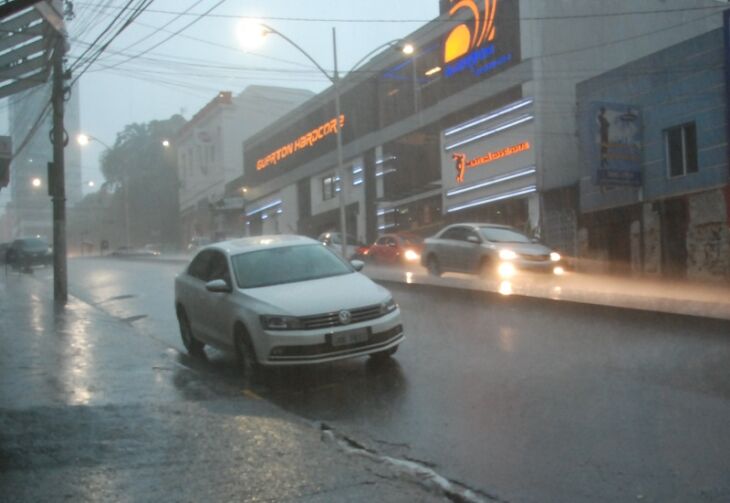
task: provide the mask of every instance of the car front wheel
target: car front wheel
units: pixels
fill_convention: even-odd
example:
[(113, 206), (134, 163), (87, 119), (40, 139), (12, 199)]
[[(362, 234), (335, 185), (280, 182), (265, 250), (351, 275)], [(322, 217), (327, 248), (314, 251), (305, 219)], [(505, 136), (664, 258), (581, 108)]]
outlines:
[(441, 268), (437, 258), (431, 254), (427, 260), (426, 266), (430, 275), (438, 277), (442, 274)]
[(237, 361), (242, 374), (246, 378), (252, 378), (259, 370), (259, 365), (253, 344), (247, 331), (243, 327), (239, 326), (235, 329), (234, 338), (234, 345)]
[(183, 345), (191, 356), (199, 356), (203, 354), (204, 344), (196, 339), (195, 338), (190, 327), (190, 323), (184, 310), (181, 310), (178, 314), (178, 318)]

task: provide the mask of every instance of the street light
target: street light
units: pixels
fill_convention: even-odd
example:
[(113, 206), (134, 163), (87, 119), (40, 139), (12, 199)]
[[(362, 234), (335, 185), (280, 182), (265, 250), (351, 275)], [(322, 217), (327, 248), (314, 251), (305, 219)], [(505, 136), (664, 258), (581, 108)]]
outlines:
[(171, 142), (167, 139), (163, 139), (161, 143), (164, 148), (169, 148), (171, 146)]
[(42, 181), (40, 178), (36, 177), (35, 177), (31, 179), (31, 184), (33, 188), (37, 188), (41, 187), (42, 183)]
[[(129, 180), (125, 168), (124, 173), (124, 210), (125, 242), (126, 247), (129, 248), (130, 241), (129, 220), (129, 208), (128, 185)], [(77, 134), (77, 143), (82, 146), (87, 146), (91, 141), (95, 141), (103, 146), (109, 151), (113, 150), (107, 143), (94, 136), (83, 133)], [(91, 188), (92, 184), (88, 184)]]
[[(239, 22), (237, 33), (239, 41), (243, 47), (249, 49), (261, 44), (266, 36), (270, 34), (278, 35), (302, 54), (332, 83), (335, 99), (336, 136), (337, 156), (336, 178), (340, 180), (341, 187), (338, 193), (341, 237), (341, 249), (343, 258), (347, 258), (347, 232), (345, 191), (346, 187), (343, 164), (342, 135), (339, 119), (341, 114), (340, 97), (340, 79), (338, 68), (336, 29), (332, 28), (333, 57), (334, 63), (332, 76), (308, 53), (291, 39), (279, 31), (268, 25), (252, 19)], [(406, 44), (403, 48), (404, 54), (412, 54), (414, 50), (413, 44)], [(380, 46), (366, 55), (366, 58), (386, 46), (393, 45), (392, 41)], [(357, 67), (365, 58), (354, 65), (353, 69)]]

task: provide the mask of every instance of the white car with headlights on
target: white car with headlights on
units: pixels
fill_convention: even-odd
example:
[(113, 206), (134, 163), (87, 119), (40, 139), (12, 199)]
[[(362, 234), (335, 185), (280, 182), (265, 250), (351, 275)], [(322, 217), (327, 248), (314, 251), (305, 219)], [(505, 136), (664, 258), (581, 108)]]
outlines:
[(497, 276), (503, 279), (507, 279), (522, 271), (546, 272), (561, 275), (564, 271), (560, 254), (534, 239), (513, 228), (501, 225), (478, 223), (451, 224), (433, 237), (425, 239), (421, 257), (422, 263), (432, 275), (440, 275), (444, 272), (478, 273), (487, 276)]
[(235, 352), (246, 373), (261, 365), (266, 366), (321, 363), (367, 355), (384, 360), (395, 353), (404, 336), (400, 312), (389, 291), (359, 273), (364, 263), (357, 261), (347, 262), (319, 242), (302, 236), (277, 235), (245, 238), (222, 242), (207, 246), (198, 252), (187, 267), (175, 280), (175, 305), (183, 343), (191, 354), (201, 354), (205, 344)]

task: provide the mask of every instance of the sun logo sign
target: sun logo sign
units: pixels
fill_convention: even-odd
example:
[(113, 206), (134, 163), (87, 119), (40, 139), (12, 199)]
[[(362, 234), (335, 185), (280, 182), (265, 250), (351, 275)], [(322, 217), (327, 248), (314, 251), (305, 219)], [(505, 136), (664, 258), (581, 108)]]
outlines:
[(452, 18), (464, 11), (471, 13), (471, 18), (468, 22), (459, 24), (451, 30), (444, 41), (443, 52), (443, 59), (445, 66), (445, 75), (449, 77), (468, 69), (477, 76), (485, 73), (511, 60), (511, 53), (495, 58), (496, 52), (494, 42), (496, 35), (495, 21), (498, 7), (500, 0), (451, 0), (452, 5), (448, 14)]

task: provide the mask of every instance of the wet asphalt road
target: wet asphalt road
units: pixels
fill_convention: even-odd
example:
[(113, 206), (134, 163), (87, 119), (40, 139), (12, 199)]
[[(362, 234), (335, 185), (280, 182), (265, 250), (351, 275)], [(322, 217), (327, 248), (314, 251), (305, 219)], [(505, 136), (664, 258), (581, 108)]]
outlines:
[[(401, 306), (408, 336), (393, 362), (379, 367), (363, 359), (312, 368), (289, 369), (268, 374), (257, 390), (265, 399), (306, 418), (325, 422), (359, 442), (395, 457), (423, 461), (440, 473), (508, 501), (730, 501), (730, 326), (727, 322), (531, 299), (432, 287), (388, 284)], [(182, 351), (173, 308), (173, 280), (182, 265), (101, 259), (76, 259), (69, 263), (71, 293), (119, 318), (128, 320), (136, 329), (170, 347)], [(230, 385), (232, 357), (208, 350), (209, 359), (196, 367)]]

